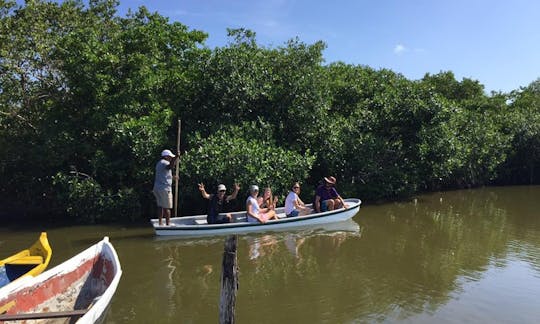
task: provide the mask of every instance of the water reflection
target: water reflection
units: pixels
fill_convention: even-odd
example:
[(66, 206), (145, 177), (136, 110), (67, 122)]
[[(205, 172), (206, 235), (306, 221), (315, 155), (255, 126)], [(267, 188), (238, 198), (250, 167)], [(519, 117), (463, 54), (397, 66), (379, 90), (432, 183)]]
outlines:
[(278, 241), (276, 237), (272, 235), (264, 235), (259, 237), (251, 238), (246, 238), (249, 246), (249, 260), (254, 261), (262, 257), (271, 256), (276, 250)]
[[(515, 260), (530, 262), (530, 268), (535, 270), (528, 276), (534, 278), (540, 263), (537, 257), (540, 250), (539, 233), (538, 202), (536, 212), (530, 206), (532, 195), (525, 199), (519, 189), (512, 198), (495, 190), (475, 190), (428, 195), (410, 203), (399, 203), (364, 208), (358, 220), (363, 233), (358, 239), (345, 241), (320, 239), (303, 242), (298, 250), (302, 266), (294, 269), (277, 257), (270, 262), (276, 266), (274, 276), (248, 278), (250, 296), (243, 301), (265, 299), (264, 292), (272, 292), (272, 296), (283, 294), (282, 304), (287, 304), (291, 313), (304, 314), (297, 321), (318, 322), (330, 319), (336, 322), (395, 320), (415, 319), (417, 314), (434, 314), (460, 296), (467, 283), (476, 282), (480, 285), (488, 279), (494, 266), (507, 271), (516, 271)], [(281, 321), (293, 322), (289, 316), (272, 316), (268, 313), (260, 316), (250, 316), (248, 322), (255, 321), (272, 323)], [(277, 283), (289, 288), (283, 291), (264, 282)], [(257, 314), (262, 311), (254, 311), (259, 305), (255, 305), (244, 314)], [(525, 208), (515, 205), (516, 199), (530, 207)], [(540, 313), (529, 309), (529, 319)], [(505, 285), (517, 285), (508, 280)], [(507, 280), (516, 276), (506, 275)], [(309, 305), (318, 305), (314, 310)], [(535, 294), (540, 298), (540, 290)], [(264, 320), (268, 315), (271, 320)]]
[[(224, 236), (213, 238), (200, 238), (182, 239), (176, 238), (158, 239), (154, 238), (147, 242), (152, 247), (151, 251), (139, 250), (139, 256), (143, 258), (146, 265), (153, 264), (153, 269), (144, 275), (138, 273), (139, 278), (133, 278), (134, 273), (125, 272), (130, 289), (133, 294), (139, 293), (144, 295), (153, 296), (143, 314), (141, 309), (131, 310), (135, 314), (124, 315), (124, 319), (149, 318), (160, 316), (164, 322), (173, 323), (175, 318), (181, 317), (183, 322), (215, 322), (217, 318)], [(302, 246), (303, 242), (315, 241), (322, 238), (343, 242), (349, 237), (360, 237), (360, 227), (354, 220), (332, 224), (307, 227), (293, 232), (285, 232), (239, 235), (238, 258), (240, 269), (240, 290), (248, 289), (249, 282), (254, 281), (256, 276), (258, 281), (270, 280), (275, 282), (274, 276), (279, 268), (282, 277), (287, 269), (295, 267), (301, 269), (303, 265)], [(163, 313), (167, 314), (167, 319), (163, 319)], [(126, 257), (122, 255), (123, 262)]]
[[(540, 295), (540, 187), (512, 187), (457, 191), (422, 195), (415, 201), (364, 207), (351, 223), (352, 229), (305, 229), (294, 232), (251, 234), (239, 236), (238, 253), (240, 287), (238, 293), (236, 318), (238, 323), (299, 323), (402, 322), (421, 323), (446, 322), (536, 322), (540, 315), (536, 305)], [(201, 239), (178, 239), (156, 240), (149, 229), (137, 230), (108, 227), (52, 229), (48, 235), (54, 250), (53, 262), (62, 261), (105, 235), (109, 235), (118, 252), (124, 271), (108, 317), (107, 323), (148, 322), (171, 323), (212, 323), (217, 321), (224, 237)], [(24, 247), (39, 233), (13, 233), (0, 228), (1, 250), (16, 251), (18, 246)]]

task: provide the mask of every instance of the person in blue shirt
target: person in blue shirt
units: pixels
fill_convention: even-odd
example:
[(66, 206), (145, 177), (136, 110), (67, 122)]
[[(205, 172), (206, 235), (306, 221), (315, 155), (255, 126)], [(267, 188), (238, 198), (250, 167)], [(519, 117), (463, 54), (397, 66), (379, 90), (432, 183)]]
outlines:
[(165, 216), (167, 226), (170, 225), (170, 221), (171, 209), (173, 208), (172, 187), (173, 176), (171, 171), (179, 155), (174, 155), (171, 151), (166, 149), (161, 152), (161, 159), (156, 163), (155, 172), (155, 178), (153, 190), (153, 193), (156, 198), (158, 209), (158, 223), (161, 227), (163, 224), (162, 220)]

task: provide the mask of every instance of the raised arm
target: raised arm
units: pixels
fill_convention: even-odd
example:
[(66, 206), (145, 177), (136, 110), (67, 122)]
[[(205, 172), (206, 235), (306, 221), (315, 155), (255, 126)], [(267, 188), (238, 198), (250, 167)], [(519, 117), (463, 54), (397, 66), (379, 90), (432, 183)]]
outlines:
[(201, 193), (202, 197), (206, 199), (210, 199), (210, 195), (205, 191), (205, 187), (203, 183), (199, 183), (198, 186), (198, 188)]
[(238, 193), (240, 189), (240, 187), (238, 183), (235, 183), (233, 187), (234, 189), (231, 195), (227, 196), (226, 200), (229, 201), (235, 199), (236, 199)]

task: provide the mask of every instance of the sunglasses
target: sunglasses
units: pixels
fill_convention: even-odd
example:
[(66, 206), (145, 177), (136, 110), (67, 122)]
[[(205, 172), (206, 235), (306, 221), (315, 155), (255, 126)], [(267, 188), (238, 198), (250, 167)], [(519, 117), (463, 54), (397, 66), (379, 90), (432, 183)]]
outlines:
[(294, 186), (293, 189), (299, 189), (301, 187), (297, 186)]
[(225, 192), (227, 190), (219, 190), (219, 192)]

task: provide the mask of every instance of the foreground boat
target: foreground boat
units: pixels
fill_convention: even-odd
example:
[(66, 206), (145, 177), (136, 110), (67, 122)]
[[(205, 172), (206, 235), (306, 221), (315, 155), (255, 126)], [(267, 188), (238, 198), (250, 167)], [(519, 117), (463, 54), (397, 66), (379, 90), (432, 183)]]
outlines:
[(171, 218), (169, 226), (160, 226), (157, 219), (151, 220), (156, 235), (168, 235), (192, 237), (195, 236), (204, 236), (234, 234), (253, 232), (278, 231), (293, 228), (344, 221), (351, 218), (358, 213), (361, 203), (361, 199), (344, 199), (348, 207), (326, 212), (309, 214), (305, 216), (289, 217), (285, 217), (284, 207), (276, 208), (276, 212), (280, 219), (276, 220), (271, 220), (264, 224), (258, 223), (248, 223), (246, 220), (246, 211), (232, 213), (235, 222), (224, 224), (207, 224), (206, 219), (206, 215), (201, 215)]
[(0, 288), (5, 286), (14, 284), (18, 280), (27, 276), (35, 276), (43, 272), (49, 264), (52, 254), (52, 250), (49, 244), (46, 232), (42, 232), (38, 240), (30, 247), (0, 261)]
[(0, 289), (0, 321), (61, 318), (70, 323), (97, 323), (103, 321), (108, 307), (118, 285), (122, 272), (117, 253), (106, 236), (103, 240), (92, 246), (61, 264), (35, 277), (30, 277), (14, 289)]

